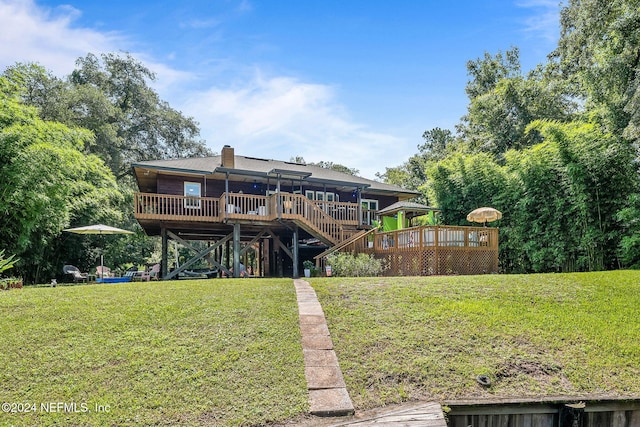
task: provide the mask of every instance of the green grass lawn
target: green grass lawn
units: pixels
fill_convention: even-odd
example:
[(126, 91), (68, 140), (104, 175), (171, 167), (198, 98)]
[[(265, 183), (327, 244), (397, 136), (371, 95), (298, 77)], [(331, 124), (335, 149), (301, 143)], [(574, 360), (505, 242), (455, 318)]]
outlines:
[[(311, 279), (322, 304), (349, 392), (356, 408), (363, 409), (411, 399), (455, 399), (472, 397), (574, 395), (583, 394), (640, 395), (640, 271), (616, 271), (597, 273), (530, 275), (499, 275), (442, 277)], [(488, 375), (492, 382), (491, 388), (484, 388), (476, 382), (477, 375)]]
[[(33, 288), (0, 292), (0, 403), (9, 402), (30, 413), (0, 413), (0, 425), (259, 425), (299, 418), (309, 410), (294, 288), (291, 279), (209, 280)], [(388, 278), (311, 278), (323, 306), (349, 392), (358, 410), (406, 400), (600, 393), (640, 397), (640, 271), (618, 271), (605, 273)], [(493, 385), (486, 390), (475, 381), (479, 374), (490, 376)], [(56, 407), (58, 402), (77, 406)]]
[[(309, 411), (294, 286), (291, 279), (269, 280), (223, 280), (185, 281), (75, 286), (51, 288), (30, 288), (0, 292), (0, 364), (0, 401), (20, 404), (28, 413), (0, 413), (0, 425), (28, 426), (43, 425), (253, 425), (291, 418)], [(56, 402), (69, 403), (75, 402), (76, 406), (58, 407)]]

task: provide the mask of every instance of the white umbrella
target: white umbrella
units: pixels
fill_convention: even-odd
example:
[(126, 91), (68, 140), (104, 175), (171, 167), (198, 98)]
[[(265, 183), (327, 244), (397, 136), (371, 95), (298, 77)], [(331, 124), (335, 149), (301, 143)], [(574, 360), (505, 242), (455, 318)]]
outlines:
[(474, 210), (467, 215), (467, 220), (471, 222), (475, 222), (482, 223), (490, 222), (498, 220), (502, 218), (502, 213), (494, 208), (488, 207), (482, 207)]
[[(66, 229), (63, 231), (79, 234), (109, 235), (118, 234), (134, 234), (133, 232), (126, 230), (122, 229), (101, 224)], [(104, 268), (103, 261), (103, 254), (101, 254), (101, 280), (103, 273)]]

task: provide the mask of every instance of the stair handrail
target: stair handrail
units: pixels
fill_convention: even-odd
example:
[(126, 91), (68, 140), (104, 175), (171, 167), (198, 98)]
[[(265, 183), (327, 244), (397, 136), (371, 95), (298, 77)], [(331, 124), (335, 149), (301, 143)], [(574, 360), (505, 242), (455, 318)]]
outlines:
[(319, 267), (320, 260), (325, 257), (335, 252), (340, 250), (349, 245), (361, 239), (366, 237), (370, 234), (374, 234), (377, 228), (373, 228), (369, 230), (364, 230), (354, 235), (347, 239), (315, 256), (314, 258), (316, 261), (316, 267)]
[[(327, 239), (333, 243), (339, 243), (342, 239), (344, 228), (340, 223), (314, 203), (306, 197), (299, 194), (280, 193), (282, 201), (283, 210), (286, 214), (286, 209), (291, 209), (292, 213), (295, 217), (302, 218), (306, 223), (314, 228), (317, 232), (321, 233), (323, 239)], [(287, 202), (291, 202), (291, 206), (287, 208)], [(296, 209), (299, 205), (303, 206), (303, 209)]]

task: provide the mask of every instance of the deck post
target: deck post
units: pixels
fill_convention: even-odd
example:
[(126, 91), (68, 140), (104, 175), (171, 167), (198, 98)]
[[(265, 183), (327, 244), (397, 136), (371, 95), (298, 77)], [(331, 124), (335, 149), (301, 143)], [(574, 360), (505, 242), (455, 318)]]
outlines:
[(259, 277), (263, 277), (265, 276), (264, 271), (264, 253), (265, 247), (264, 243), (266, 239), (264, 238), (262, 239), (261, 239), (259, 243), (258, 254), (256, 257), (256, 270), (255, 274)]
[(362, 226), (363, 224), (362, 198), (361, 189), (362, 188), (359, 187), (358, 186), (356, 190), (357, 194), (357, 208), (358, 222), (358, 226)]
[(435, 268), (435, 274), (438, 275), (442, 274), (440, 270), (440, 266), (439, 243), (439, 233), (440, 229), (437, 225), (435, 228), (434, 234), (434, 238)]
[(234, 222), (233, 227), (233, 275), (235, 278), (240, 277), (240, 224)]
[(225, 179), (225, 214), (226, 212), (226, 205), (228, 205), (229, 201), (229, 172), (226, 172)]
[(161, 278), (163, 279), (167, 276), (168, 272), (168, 241), (167, 232), (166, 228), (162, 227), (161, 230), (162, 247), (161, 252), (162, 252), (161, 257)]
[(276, 198), (277, 204), (277, 218), (280, 219), (282, 218), (283, 209), (282, 208), (281, 186), (280, 174), (278, 174), (277, 177), (276, 191), (277, 199)]
[(299, 277), (298, 265), (299, 261), (299, 254), (298, 231), (298, 226), (295, 226), (293, 230), (293, 240), (292, 244), (293, 254), (292, 260), (293, 264), (293, 269), (292, 274), (294, 279), (300, 278)]

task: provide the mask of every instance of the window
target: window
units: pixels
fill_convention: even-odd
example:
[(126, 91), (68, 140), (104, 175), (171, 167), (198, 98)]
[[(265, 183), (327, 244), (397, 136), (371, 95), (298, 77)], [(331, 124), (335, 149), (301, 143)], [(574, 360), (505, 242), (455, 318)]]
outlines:
[(201, 195), (201, 184), (193, 182), (184, 182), (184, 194), (185, 198), (184, 203), (184, 207), (187, 208), (199, 209), (201, 201), (200, 199)]
[(362, 217), (363, 224), (372, 225), (374, 220), (376, 219), (378, 208), (378, 201), (369, 199), (361, 199), (362, 207), (362, 211), (363, 219)]
[(339, 195), (336, 193), (309, 190), (305, 190), (305, 194), (306, 198), (310, 200), (325, 201), (333, 202), (334, 201), (339, 201)]

